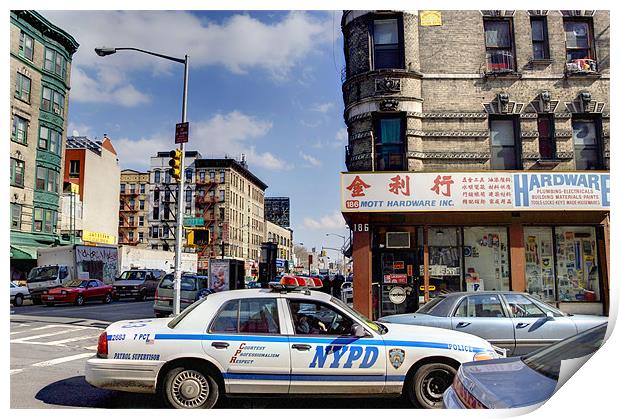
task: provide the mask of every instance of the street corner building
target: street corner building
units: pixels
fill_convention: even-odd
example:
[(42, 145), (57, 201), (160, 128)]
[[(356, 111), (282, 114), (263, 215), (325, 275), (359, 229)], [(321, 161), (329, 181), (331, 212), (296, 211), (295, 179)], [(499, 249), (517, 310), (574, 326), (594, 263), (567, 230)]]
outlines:
[(10, 121), (11, 125), (10, 158), (10, 258), (12, 279), (25, 279), (25, 275), (36, 263), (36, 249), (65, 243), (59, 235), (59, 225), (62, 214), (61, 203), (66, 131), (72, 57), (79, 45), (72, 36), (34, 11), (10, 11)]
[(348, 138), (346, 149), (346, 171), (341, 176), (341, 208), (353, 236), (354, 307), (372, 317), (412, 311), (419, 301), (450, 291), (501, 290), (526, 291), (570, 313), (609, 314), (609, 215), (610, 205), (609, 144), (610, 23), (608, 10), (472, 10), (464, 11), (344, 11), (341, 23), (346, 64), (341, 76)]

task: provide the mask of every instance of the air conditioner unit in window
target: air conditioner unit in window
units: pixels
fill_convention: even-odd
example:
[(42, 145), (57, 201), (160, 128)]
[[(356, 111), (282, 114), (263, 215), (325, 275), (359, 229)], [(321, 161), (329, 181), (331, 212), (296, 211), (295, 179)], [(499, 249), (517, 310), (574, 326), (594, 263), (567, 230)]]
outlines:
[(410, 248), (410, 232), (386, 232), (386, 248)]

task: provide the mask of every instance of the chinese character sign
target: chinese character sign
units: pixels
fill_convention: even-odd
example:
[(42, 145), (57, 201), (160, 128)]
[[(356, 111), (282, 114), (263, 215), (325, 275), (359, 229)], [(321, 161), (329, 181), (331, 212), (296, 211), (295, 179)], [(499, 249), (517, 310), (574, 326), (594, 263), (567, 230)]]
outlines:
[(569, 210), (606, 210), (610, 208), (610, 175), (606, 173), (595, 173), (573, 172), (569, 173), (521, 172), (443, 173), (353, 173), (345, 173), (341, 174), (342, 212), (397, 212), (430, 211), (543, 210), (554, 209)]

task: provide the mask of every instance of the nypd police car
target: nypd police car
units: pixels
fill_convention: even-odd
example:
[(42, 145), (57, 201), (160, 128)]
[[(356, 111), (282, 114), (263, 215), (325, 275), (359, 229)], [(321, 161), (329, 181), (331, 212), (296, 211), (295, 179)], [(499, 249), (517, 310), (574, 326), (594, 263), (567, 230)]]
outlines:
[(282, 286), (270, 289), (247, 289), (214, 293), (196, 302), (174, 318), (122, 321), (111, 324), (99, 338), (97, 355), (87, 361), (85, 376), (91, 385), (101, 388), (131, 392), (158, 393), (171, 408), (211, 408), (223, 394), (231, 396), (265, 394), (288, 396), (318, 395), (339, 396), (406, 395), (414, 405), (427, 408), (440, 407), (443, 393), (451, 384), (461, 363), (501, 357), (488, 342), (474, 335), (430, 327), (372, 322), (340, 301), (324, 293), (303, 288)]

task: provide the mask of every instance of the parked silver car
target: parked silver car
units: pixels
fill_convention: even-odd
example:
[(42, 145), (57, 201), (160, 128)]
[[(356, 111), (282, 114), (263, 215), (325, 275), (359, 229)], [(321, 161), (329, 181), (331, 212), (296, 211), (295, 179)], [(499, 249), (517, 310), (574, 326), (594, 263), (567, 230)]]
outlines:
[[(180, 295), (181, 311), (199, 299), (204, 295), (204, 290), (208, 289), (208, 277), (189, 273), (182, 273), (181, 280), (181, 291)], [(156, 317), (163, 317), (167, 316), (173, 312), (174, 282), (174, 274), (166, 274), (159, 283), (156, 291), (153, 308)]]
[(22, 305), (24, 301), (31, 298), (31, 296), (27, 287), (21, 286), (14, 282), (10, 282), (10, 299), (12, 304), (17, 307)]
[(555, 308), (548, 305), (526, 293), (514, 292), (482, 291), (484, 292), (459, 292), (442, 295), (435, 298), (414, 313), (387, 316), (379, 319), (380, 322), (420, 325), (437, 327), (465, 332), (479, 336), (496, 346), (506, 349), (509, 356), (521, 355), (551, 344), (608, 321), (607, 317), (588, 315), (576, 315), (566, 314)]

